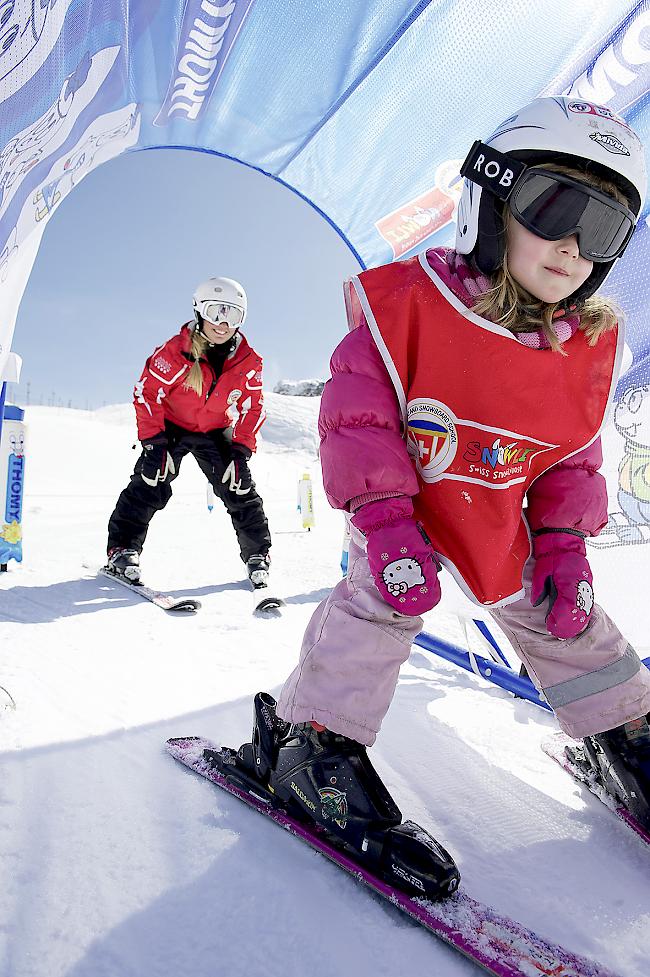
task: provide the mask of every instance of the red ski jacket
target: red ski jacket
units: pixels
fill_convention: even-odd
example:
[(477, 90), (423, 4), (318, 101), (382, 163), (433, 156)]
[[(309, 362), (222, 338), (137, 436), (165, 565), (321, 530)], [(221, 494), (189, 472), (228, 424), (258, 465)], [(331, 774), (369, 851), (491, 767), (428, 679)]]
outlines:
[(203, 392), (199, 396), (194, 390), (185, 388), (184, 383), (193, 364), (191, 356), (191, 331), (185, 323), (180, 332), (155, 350), (147, 361), (141, 376), (134, 389), (134, 400), (139, 440), (148, 439), (164, 431), (165, 421), (169, 421), (188, 431), (195, 432), (207, 432), (216, 429), (232, 428), (233, 442), (242, 444), (255, 451), (257, 434), (265, 418), (262, 387), (262, 360), (241, 333), (237, 333), (237, 345), (225, 361), (222, 373), (217, 380), (214, 371), (206, 359), (200, 360), (203, 377)]

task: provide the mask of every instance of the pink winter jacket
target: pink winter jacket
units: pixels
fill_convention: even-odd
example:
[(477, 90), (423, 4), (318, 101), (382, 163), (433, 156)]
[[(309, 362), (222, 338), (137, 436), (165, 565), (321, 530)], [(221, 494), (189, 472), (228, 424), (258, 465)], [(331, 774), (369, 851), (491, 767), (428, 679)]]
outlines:
[[(362, 322), (341, 341), (331, 357), (331, 377), (323, 391), (319, 418), (320, 450), (325, 490), (330, 504), (335, 508), (353, 511), (362, 504), (375, 499), (400, 495), (415, 496), (419, 490), (416, 472), (409, 456), (403, 434), (400, 411), (393, 385), (366, 322)], [(591, 445), (538, 477), (528, 491), (526, 516), (532, 531), (543, 527), (574, 528), (588, 535), (597, 535), (607, 521), (607, 496), (605, 479), (598, 471), (602, 463), (601, 443), (598, 437)]]

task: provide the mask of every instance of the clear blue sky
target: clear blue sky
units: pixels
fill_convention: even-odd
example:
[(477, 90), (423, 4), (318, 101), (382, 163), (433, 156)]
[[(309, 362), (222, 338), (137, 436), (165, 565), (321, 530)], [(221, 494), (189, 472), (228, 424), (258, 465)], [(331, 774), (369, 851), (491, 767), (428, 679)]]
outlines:
[(176, 150), (156, 150), (123, 155), (91, 172), (62, 202), (50, 219), (21, 306), (12, 348), (24, 358), (21, 386), (9, 390), (20, 404), (25, 401), (28, 382), (30, 403), (60, 403), (82, 408), (129, 401), (147, 355), (192, 316), (192, 293), (197, 283), (212, 275), (225, 275), (240, 280), (248, 293), (249, 312), (244, 332), (264, 358), (266, 390), (281, 378), (295, 379), (328, 375), (328, 357), (346, 329), (341, 286), (343, 279), (359, 270), (358, 262), (332, 227), (304, 201), (271, 179), (244, 166), (206, 153)]

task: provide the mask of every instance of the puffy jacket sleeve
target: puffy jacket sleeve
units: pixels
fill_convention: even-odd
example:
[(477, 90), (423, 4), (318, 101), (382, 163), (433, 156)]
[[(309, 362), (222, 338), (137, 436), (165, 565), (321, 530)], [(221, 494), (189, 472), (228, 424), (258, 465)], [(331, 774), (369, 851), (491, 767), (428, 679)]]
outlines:
[(542, 528), (570, 528), (579, 530), (589, 536), (596, 536), (607, 522), (607, 492), (605, 478), (598, 472), (602, 462), (602, 445), (599, 437), (591, 445), (570, 458), (553, 467), (535, 480), (527, 494), (528, 507), (525, 513), (532, 532)]
[(141, 376), (134, 389), (134, 402), (139, 440), (148, 439), (164, 431), (165, 421), (163, 402), (170, 391), (184, 376), (188, 369), (180, 354), (180, 336), (175, 336), (153, 352), (146, 362)]
[(238, 403), (238, 415), (233, 427), (232, 440), (249, 448), (253, 453), (256, 449), (258, 433), (266, 417), (264, 406), (262, 373), (263, 363), (257, 352), (248, 358), (244, 380), (244, 391)]
[(331, 378), (326, 384), (322, 395), (319, 419), (320, 451), (325, 489), (329, 503), (335, 508), (348, 510), (352, 499), (357, 505), (374, 498), (402, 495), (412, 496), (418, 493), (417, 477), (404, 441), (399, 406), (391, 380), (367, 326), (364, 321), (344, 337), (334, 352), (330, 362)]

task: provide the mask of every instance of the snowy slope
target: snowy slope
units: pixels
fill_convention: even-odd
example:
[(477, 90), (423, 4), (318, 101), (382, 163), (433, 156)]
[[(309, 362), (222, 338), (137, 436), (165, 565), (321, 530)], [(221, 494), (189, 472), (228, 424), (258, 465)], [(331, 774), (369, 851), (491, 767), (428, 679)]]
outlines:
[[(25, 562), (0, 577), (0, 683), (12, 690), (18, 711), (0, 713), (0, 852), (3, 868), (0, 896), (0, 973), (9, 977), (258, 977), (332, 977), (398, 975), (457, 977), (476, 973), (476, 969), (288, 836), (173, 762), (163, 751), (166, 737), (199, 733), (236, 747), (250, 735), (252, 693), (262, 688), (275, 694), (295, 662), (308, 616), (338, 578), (343, 519), (324, 502), (316, 454), (317, 399), (269, 396), (264, 442), (252, 465), (274, 531), (274, 571), (288, 603), (281, 621), (253, 619), (233, 534), (222, 511), (206, 509), (204, 481), (192, 459), (186, 460), (170, 506), (154, 519), (143, 555), (143, 577), (155, 587), (199, 597), (204, 607), (195, 616), (172, 617), (92, 573), (103, 559), (106, 521), (136, 458), (131, 407), (124, 405), (90, 413), (48, 408), (29, 408)], [(402, 672), (397, 694), (372, 757), (403, 811), (435, 833), (457, 857), (467, 891), (569, 948), (599, 960), (624, 977), (647, 977), (650, 951), (650, 852), (539, 751), (539, 741), (556, 727), (552, 716), (415, 647)], [(614, 609), (643, 657), (650, 655), (650, 642), (635, 609), (632, 582), (649, 560), (642, 548), (593, 554), (598, 594), (627, 572), (631, 584)], [(447, 575), (443, 605), (428, 616), (427, 629), (455, 641), (463, 637), (456, 613), (473, 612)], [(297, 480), (308, 469), (315, 482), (317, 528), (302, 533), (295, 508)]]

